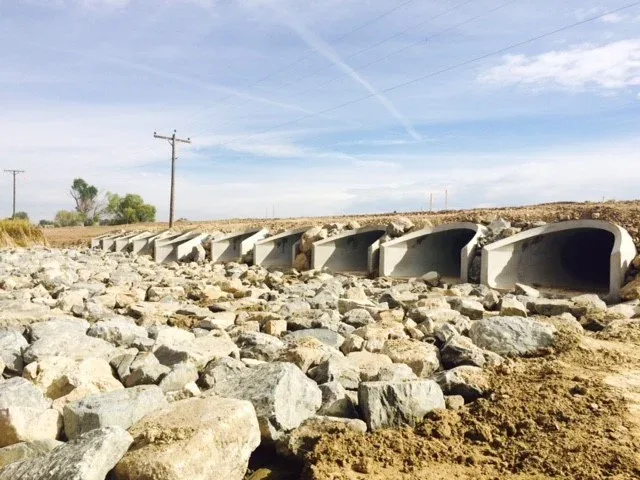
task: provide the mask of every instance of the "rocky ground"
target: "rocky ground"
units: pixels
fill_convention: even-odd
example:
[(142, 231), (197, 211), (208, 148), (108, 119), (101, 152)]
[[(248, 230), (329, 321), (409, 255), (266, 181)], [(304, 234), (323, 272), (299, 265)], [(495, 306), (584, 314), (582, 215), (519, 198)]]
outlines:
[(473, 284), (445, 285), (435, 276), (405, 281), (371, 279), (314, 271), (271, 272), (242, 264), (213, 265), (208, 262), (156, 265), (150, 257), (76, 249), (41, 248), (0, 250), (0, 480), (112, 480), (311, 479), (514, 478), (632, 479), (640, 477), (640, 286), (627, 289), (628, 302), (608, 306), (593, 294), (551, 299), (525, 284), (506, 294)]

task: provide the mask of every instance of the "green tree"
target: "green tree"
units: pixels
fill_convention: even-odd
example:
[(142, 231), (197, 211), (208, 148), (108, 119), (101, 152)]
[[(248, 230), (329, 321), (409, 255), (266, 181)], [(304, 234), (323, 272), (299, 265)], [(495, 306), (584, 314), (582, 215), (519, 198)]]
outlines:
[(39, 221), (39, 226), (41, 226), (42, 227), (55, 225), (55, 222), (49, 220), (43, 219)]
[(76, 203), (76, 210), (81, 216), (82, 220), (85, 225), (90, 225), (96, 223), (99, 219), (102, 208), (102, 204), (98, 200), (98, 191), (97, 187), (90, 185), (82, 178), (76, 178), (73, 182), (70, 192)]
[(112, 218), (112, 224), (126, 224), (142, 222), (155, 222), (156, 207), (145, 203), (140, 195), (132, 194), (126, 194), (123, 198), (116, 194), (107, 193), (107, 204), (106, 211)]
[(29, 221), (29, 217), (27, 213), (22, 211), (18, 211), (20, 212), (16, 212), (13, 218), (14, 219), (24, 220)]
[(83, 225), (83, 220), (82, 215), (78, 212), (61, 210), (56, 213), (54, 221), (55, 226), (59, 227), (78, 226)]

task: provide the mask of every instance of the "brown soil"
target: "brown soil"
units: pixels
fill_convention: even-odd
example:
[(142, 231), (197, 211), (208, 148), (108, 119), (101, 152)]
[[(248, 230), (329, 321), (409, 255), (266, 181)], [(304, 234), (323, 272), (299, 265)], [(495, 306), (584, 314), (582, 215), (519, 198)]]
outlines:
[(348, 433), (322, 438), (307, 460), (306, 478), (315, 480), (360, 479), (531, 479), (565, 478), (578, 479), (635, 479), (640, 478), (640, 385), (640, 354), (636, 346), (585, 337), (579, 346), (545, 358), (516, 360), (491, 372), (491, 394), (460, 410), (434, 412), (419, 427), (400, 430), (384, 430), (369, 434)]
[[(196, 229), (206, 232), (220, 231), (228, 232), (257, 227), (267, 227), (274, 231), (310, 225), (338, 222), (344, 223), (355, 219), (363, 225), (384, 224), (401, 214), (408, 217), (419, 227), (430, 223), (435, 225), (443, 223), (461, 221), (486, 222), (497, 217), (505, 218), (516, 225), (540, 220), (550, 222), (578, 219), (599, 219), (611, 221), (625, 227), (635, 240), (636, 245), (640, 245), (640, 201), (622, 202), (590, 203), (557, 203), (532, 206), (429, 212), (389, 213), (370, 215), (335, 216), (329, 217), (307, 217), (280, 219), (237, 219), (197, 222), (178, 222), (174, 228), (178, 230)], [(46, 238), (52, 246), (84, 245), (92, 238), (113, 231), (160, 230), (168, 228), (167, 223), (152, 223), (121, 226), (50, 228), (44, 230)]]

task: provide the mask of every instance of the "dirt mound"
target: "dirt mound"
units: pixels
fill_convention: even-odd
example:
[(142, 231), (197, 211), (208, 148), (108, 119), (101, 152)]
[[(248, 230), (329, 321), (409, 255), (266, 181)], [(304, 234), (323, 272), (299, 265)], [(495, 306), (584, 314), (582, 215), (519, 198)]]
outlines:
[(605, 371), (630, 360), (624, 353), (580, 348), (563, 353), (559, 358), (521, 360), (495, 369), (491, 375), (491, 394), (459, 411), (432, 412), (424, 423), (413, 429), (385, 430), (366, 435), (347, 433), (321, 439), (308, 459), (305, 477), (315, 480), (342, 479), (379, 479), (392, 480), (421, 478), (518, 479), (568, 478), (585, 480), (608, 478), (625, 479), (640, 478), (640, 441), (632, 435), (626, 400), (590, 370)]

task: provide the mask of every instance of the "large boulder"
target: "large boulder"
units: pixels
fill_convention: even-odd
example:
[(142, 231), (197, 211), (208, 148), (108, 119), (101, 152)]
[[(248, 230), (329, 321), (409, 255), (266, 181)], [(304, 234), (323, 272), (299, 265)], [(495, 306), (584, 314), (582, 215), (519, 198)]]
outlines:
[(66, 405), (63, 412), (65, 433), (69, 439), (73, 439), (91, 430), (98, 429), (106, 426), (115, 425), (128, 429), (149, 413), (169, 405), (162, 391), (158, 386), (138, 386), (123, 390), (96, 395), (92, 395)]
[(70, 335), (75, 333), (81, 335), (85, 334), (89, 327), (89, 323), (85, 320), (72, 317), (53, 317), (46, 321), (32, 324), (29, 328), (29, 335), (32, 342), (43, 338), (59, 336), (63, 334)]
[(104, 321), (99, 321), (92, 325), (87, 332), (87, 335), (102, 339), (117, 346), (128, 346), (142, 338), (146, 339), (148, 337), (147, 330), (143, 327), (138, 326), (131, 318), (118, 316)]
[(104, 480), (108, 473), (124, 455), (133, 441), (132, 437), (123, 428), (111, 426), (89, 432), (75, 440), (71, 441), (56, 448), (47, 455), (10, 464), (0, 472), (0, 480)]
[(0, 448), (0, 470), (6, 466), (12, 463), (31, 458), (45, 456), (55, 448), (56, 448), (64, 443), (53, 439), (47, 439), (45, 440), (38, 440), (31, 442), (21, 442), (6, 447)]
[(59, 412), (51, 408), (51, 401), (45, 398), (39, 389), (23, 378), (16, 377), (0, 383), (0, 447), (4, 447), (15, 443), (49, 439), (56, 439), (62, 426), (62, 420)]
[(400, 363), (408, 365), (419, 378), (426, 378), (436, 371), (440, 368), (440, 361), (438, 348), (430, 344), (409, 339), (396, 339), (386, 341), (381, 353), (387, 355), (395, 363)]
[[(60, 399), (69, 395), (76, 390), (81, 390), (86, 395), (124, 389), (123, 385), (114, 377), (109, 363), (103, 359), (91, 358), (80, 360), (59, 356), (46, 357), (39, 361), (31, 363), (25, 368), (24, 377), (30, 380), (43, 391), (46, 396), (52, 400)], [(76, 396), (75, 400), (80, 399)]]
[(294, 429), (303, 421), (316, 413), (322, 402), (322, 394), (316, 383), (306, 377), (302, 371), (293, 364), (276, 362), (262, 364), (239, 372), (234, 376), (218, 380), (205, 395), (216, 395), (250, 401), (255, 407), (259, 422), (262, 438), (268, 440), (275, 440), (284, 432)]
[(22, 351), (28, 347), (28, 343), (24, 337), (20, 332), (13, 330), (9, 330), (5, 331), (0, 331), (0, 359), (5, 365), (5, 369), (8, 373), (16, 375), (21, 375), (23, 367), (23, 362)]
[(25, 363), (30, 363), (47, 357), (58, 356), (62, 356), (74, 360), (80, 360), (90, 358), (100, 358), (108, 360), (115, 354), (116, 348), (111, 344), (101, 339), (92, 337), (75, 332), (58, 331), (57, 333), (44, 336), (35, 341), (31, 346), (24, 351), (23, 356)]
[(154, 350), (154, 353), (162, 365), (169, 366), (174, 365), (178, 363), (187, 362), (192, 364), (199, 370), (203, 369), (209, 362), (228, 356), (239, 356), (239, 348), (227, 337), (223, 336), (219, 336), (217, 331), (213, 331), (209, 335), (193, 338), (178, 340), (159, 344)]
[(482, 396), (489, 389), (489, 383), (486, 375), (481, 368), (473, 366), (461, 366), (442, 372), (440, 372), (434, 376), (434, 379), (442, 389), (445, 395), (460, 395), (467, 401), (473, 401)]
[(520, 355), (530, 355), (539, 353), (543, 350), (554, 345), (557, 330), (551, 325), (520, 317), (495, 317), (474, 322), (469, 331), (469, 335), (473, 342), (479, 347), (501, 355), (509, 356)]
[(199, 480), (221, 479), (230, 480), (242, 480), (246, 472), (250, 455), (260, 443), (260, 432), (255, 411), (250, 402), (212, 396), (203, 398), (195, 398), (178, 401), (165, 408), (148, 415), (130, 430), (135, 440), (134, 446), (116, 466), (115, 472), (118, 480), (176, 480), (180, 479)]
[(445, 409), (445, 401), (443, 393), (439, 385), (434, 380), (418, 380), (405, 382), (364, 382), (360, 384), (358, 391), (358, 403), (368, 427), (371, 430), (390, 427), (399, 427), (407, 425), (417, 425), (431, 409)]

